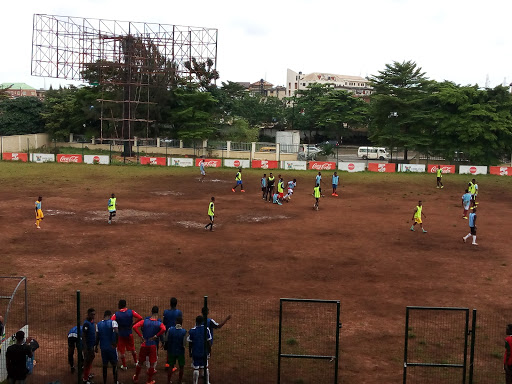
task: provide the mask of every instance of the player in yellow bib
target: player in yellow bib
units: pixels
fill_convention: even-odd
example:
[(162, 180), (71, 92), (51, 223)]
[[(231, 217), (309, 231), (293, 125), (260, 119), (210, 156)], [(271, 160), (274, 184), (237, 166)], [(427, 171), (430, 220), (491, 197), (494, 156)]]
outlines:
[(241, 192), (245, 192), (244, 187), (243, 189), (242, 174), (242, 168), (239, 168), (239, 170), (237, 173), (235, 178), (236, 184), (232, 189), (232, 192), (235, 192), (236, 188), (240, 185), (241, 189)]
[(315, 203), (313, 207), (313, 209), (318, 211), (319, 207), (319, 200), (321, 196), (321, 188), (319, 184), (317, 183), (313, 191), (313, 195), (315, 198)]
[(44, 217), (44, 215), (41, 207), (42, 201), (42, 196), (39, 196), (37, 201), (35, 203), (35, 217), (36, 221), (35, 224), (37, 229), (40, 229), (40, 224)]
[(440, 165), (438, 165), (437, 168), (436, 172), (437, 182), (437, 187), (435, 188), (444, 188), (442, 181), (442, 169)]
[(215, 198), (211, 196), (211, 200), (209, 204), (208, 210), (208, 214), (210, 221), (205, 227), (205, 229), (209, 229), (207, 228), (210, 227), (210, 231), (213, 231), (214, 217), (214, 212), (215, 208), (214, 207)]
[(109, 215), (108, 224), (111, 224), (112, 222), (112, 218), (116, 216), (116, 198), (114, 193), (112, 193), (111, 196), (108, 201), (108, 207)]
[(413, 224), (410, 229), (411, 231), (415, 231), (414, 227), (415, 227), (416, 224), (419, 224), (424, 234), (428, 232), (423, 228), (422, 220), (422, 216), (426, 218), (426, 216), (422, 211), (423, 207), (422, 206), (422, 201), (419, 201), (414, 212), (413, 211), (413, 216), (412, 218)]

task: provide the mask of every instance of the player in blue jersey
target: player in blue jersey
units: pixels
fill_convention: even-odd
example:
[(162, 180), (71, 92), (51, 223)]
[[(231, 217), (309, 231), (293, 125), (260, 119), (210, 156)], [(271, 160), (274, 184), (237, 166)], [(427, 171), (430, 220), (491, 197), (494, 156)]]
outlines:
[(462, 198), (463, 213), (462, 218), (464, 219), (468, 219), (468, 213), (470, 206), (472, 198), (471, 194), (467, 188), (464, 195), (463, 193)]
[(476, 207), (473, 207), (473, 211), (469, 215), (469, 223), (470, 231), (467, 235), (463, 237), (463, 242), (465, 243), (468, 238), (472, 236), (473, 238), (472, 245), (478, 246), (478, 243), (476, 243), (476, 230), (477, 230), (476, 226), (477, 216), (476, 211)]
[(170, 304), (171, 308), (169, 309), (164, 310), (163, 315), (163, 322), (167, 330), (176, 325), (176, 319), (179, 317), (183, 318), (183, 314), (182, 311), (176, 308), (178, 300), (174, 297), (173, 296), (170, 300)]
[(90, 384), (89, 377), (92, 366), (93, 361), (95, 357), (95, 350), (94, 350), (96, 339), (96, 325), (94, 321), (96, 313), (93, 308), (89, 308), (87, 312), (87, 317), (83, 324), (82, 329), (82, 341), (84, 362), (83, 369), (83, 384)]
[(337, 190), (338, 185), (339, 181), (339, 177), (336, 172), (335, 171), (332, 177), (332, 185), (333, 191), (332, 196), (338, 197)]
[[(153, 306), (152, 310), (151, 317), (142, 320), (133, 325), (133, 330), (140, 337), (142, 342), (139, 353), (139, 360), (136, 366), (136, 372), (133, 378), (133, 383), (138, 383), (140, 373), (142, 369), (142, 365), (146, 360), (147, 357), (149, 361), (149, 367), (147, 371), (147, 384), (152, 384), (156, 383), (151, 379), (156, 372), (157, 354), (157, 342), (160, 336), (164, 334), (166, 330), (164, 324), (158, 320), (158, 314), (159, 310), (158, 306)], [(142, 332), (141, 334), (140, 328), (142, 328)]]
[(174, 366), (178, 361), (179, 371), (179, 379), (178, 383), (181, 384), (183, 379), (185, 360), (186, 333), (187, 334), (186, 329), (182, 328), (183, 318), (180, 316), (175, 319), (175, 325), (169, 328), (166, 333), (167, 365), (170, 369), (168, 371), (167, 384), (170, 384), (171, 380), (172, 374), (176, 369)]
[(187, 340), (189, 343), (189, 355), (192, 359), (193, 377), (193, 384), (197, 384), (200, 374), (200, 370), (203, 370), (203, 375), (206, 375), (207, 380), (205, 380), (207, 384), (209, 384), (209, 378), (208, 359), (211, 349), (212, 337), (209, 329), (206, 330), (206, 346), (205, 343), (205, 337), (204, 320), (203, 316), (196, 316), (196, 326), (189, 330), (189, 334)]
[(125, 351), (131, 351), (133, 359), (135, 366), (137, 363), (137, 356), (136, 354), (132, 331), (132, 327), (135, 319), (138, 321), (142, 320), (142, 316), (132, 310), (127, 308), (126, 304), (126, 300), (120, 300), (118, 304), (119, 310), (112, 316), (112, 320), (115, 320), (118, 324), (119, 333), (118, 350), (122, 364), (120, 368), (126, 371), (127, 367), (125, 356)]
[(100, 348), (103, 366), (103, 383), (106, 384), (107, 378), (108, 363), (112, 365), (114, 384), (118, 383), (117, 376), (118, 378), (117, 367), (118, 357), (117, 357), (118, 325), (116, 321), (111, 319), (112, 315), (111, 310), (106, 310), (104, 313), (104, 317), (102, 321), (97, 324), (96, 345), (96, 353), (98, 350), (98, 344)]
[(268, 194), (267, 185), (267, 179), (266, 174), (263, 174), (263, 176), (261, 179), (262, 198), (264, 200), (268, 199), (267, 198), (267, 192)]
[(294, 180), (288, 182), (287, 185), (287, 193), (283, 198), (284, 201), (289, 202), (291, 199), (291, 197), (293, 194), (297, 184), (296, 179), (292, 179)]
[(207, 327), (208, 327), (211, 334), (212, 340), (212, 345), (213, 343), (214, 329), (221, 329), (227, 322), (227, 321), (231, 319), (231, 315), (228, 315), (223, 321), (219, 323), (212, 319), (208, 317), (209, 312), (209, 308), (203, 308), (202, 310), (203, 316), (207, 316)]
[(321, 185), (321, 178), (322, 180), (321, 172), (319, 171), (315, 178), (315, 186), (317, 183), (320, 187)]
[[(78, 337), (77, 325), (68, 332), (68, 362), (70, 366), (71, 372), (72, 373), (76, 372), (75, 371), (74, 360), (74, 355), (75, 349), (78, 351), (79, 344), (81, 347), (81, 343)], [(83, 328), (84, 327), (80, 326), (80, 330), (82, 333)]]
[(200, 163), (200, 168), (201, 178), (200, 180), (202, 183), (206, 175), (205, 168), (205, 161), (203, 158)]

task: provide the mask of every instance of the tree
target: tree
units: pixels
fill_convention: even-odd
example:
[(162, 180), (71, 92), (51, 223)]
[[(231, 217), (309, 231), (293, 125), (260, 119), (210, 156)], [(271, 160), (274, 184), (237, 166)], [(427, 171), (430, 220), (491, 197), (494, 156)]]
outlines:
[(21, 97), (14, 99), (0, 99), (0, 135), (18, 135), (44, 132), (44, 122), (41, 116), (43, 105), (41, 101), (36, 97)]
[(70, 133), (83, 133), (85, 121), (84, 115), (78, 106), (76, 100), (76, 95), (78, 88), (71, 86), (68, 88), (60, 88), (57, 90), (50, 90), (46, 92), (44, 107), (43, 111), (41, 115), (45, 122), (46, 130), (52, 138), (62, 140), (68, 138)]
[(375, 76), (370, 76), (371, 85), (374, 89), (374, 93), (371, 97), (370, 110), (370, 122), (369, 129), (371, 139), (382, 145), (404, 147), (404, 160), (407, 160), (407, 149), (428, 145), (427, 137), (422, 134), (422, 120), (425, 114), (422, 108), (429, 93), (431, 82), (413, 60), (399, 63), (386, 64), (385, 69)]

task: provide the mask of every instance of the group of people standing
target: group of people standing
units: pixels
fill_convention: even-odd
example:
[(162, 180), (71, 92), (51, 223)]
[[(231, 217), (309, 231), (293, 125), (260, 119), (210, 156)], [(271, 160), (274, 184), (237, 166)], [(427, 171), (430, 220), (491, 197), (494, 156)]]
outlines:
[[(193, 377), (193, 383), (197, 384), (200, 374), (206, 378), (205, 383), (209, 382), (208, 360), (213, 342), (213, 330), (221, 328), (232, 316), (227, 317), (223, 322), (219, 323), (208, 317), (208, 309), (203, 308), (203, 315), (197, 316), (195, 320), (195, 326), (187, 332), (183, 327), (183, 312), (177, 308), (177, 299), (173, 297), (170, 301), (171, 308), (163, 311), (163, 320), (159, 318), (159, 306), (152, 306), (151, 315), (144, 318), (135, 311), (127, 307), (126, 300), (119, 300), (118, 309), (114, 314), (109, 310), (105, 310), (103, 318), (100, 322), (95, 323), (96, 311), (92, 308), (88, 309), (86, 319), (78, 332), (77, 327), (72, 328), (68, 334), (68, 362), (71, 368), (71, 373), (75, 373), (74, 358), (74, 351), (80, 345), (83, 351), (84, 364), (83, 366), (83, 384), (90, 384), (92, 364), (99, 347), (103, 365), (103, 383), (107, 383), (107, 374), (109, 363), (112, 367), (114, 384), (118, 384), (118, 356), (121, 360), (120, 370), (128, 370), (125, 353), (131, 353), (135, 367), (135, 372), (132, 378), (134, 384), (139, 383), (139, 378), (144, 364), (148, 365), (146, 384), (154, 384), (153, 376), (156, 372), (158, 350), (160, 346), (167, 351), (167, 355), (165, 367), (167, 371), (167, 383), (170, 384), (173, 373), (179, 370), (178, 383), (182, 383), (183, 379), (185, 362), (185, 351), (188, 342), (189, 355), (192, 359)], [(133, 332), (141, 339), (139, 354), (136, 353)]]

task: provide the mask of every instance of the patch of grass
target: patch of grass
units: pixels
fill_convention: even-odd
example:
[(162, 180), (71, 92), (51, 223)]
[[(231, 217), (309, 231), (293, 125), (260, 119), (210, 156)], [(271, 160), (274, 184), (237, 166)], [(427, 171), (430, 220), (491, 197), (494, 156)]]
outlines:
[(498, 359), (502, 359), (503, 357), (503, 353), (500, 351), (493, 351), (491, 354), (492, 357)]
[(41, 274), (37, 277), (41, 278), (44, 278), (44, 274)]
[(298, 341), (296, 339), (292, 338), (288, 339), (286, 341), (287, 346), (288, 345), (293, 346), (298, 344)]

